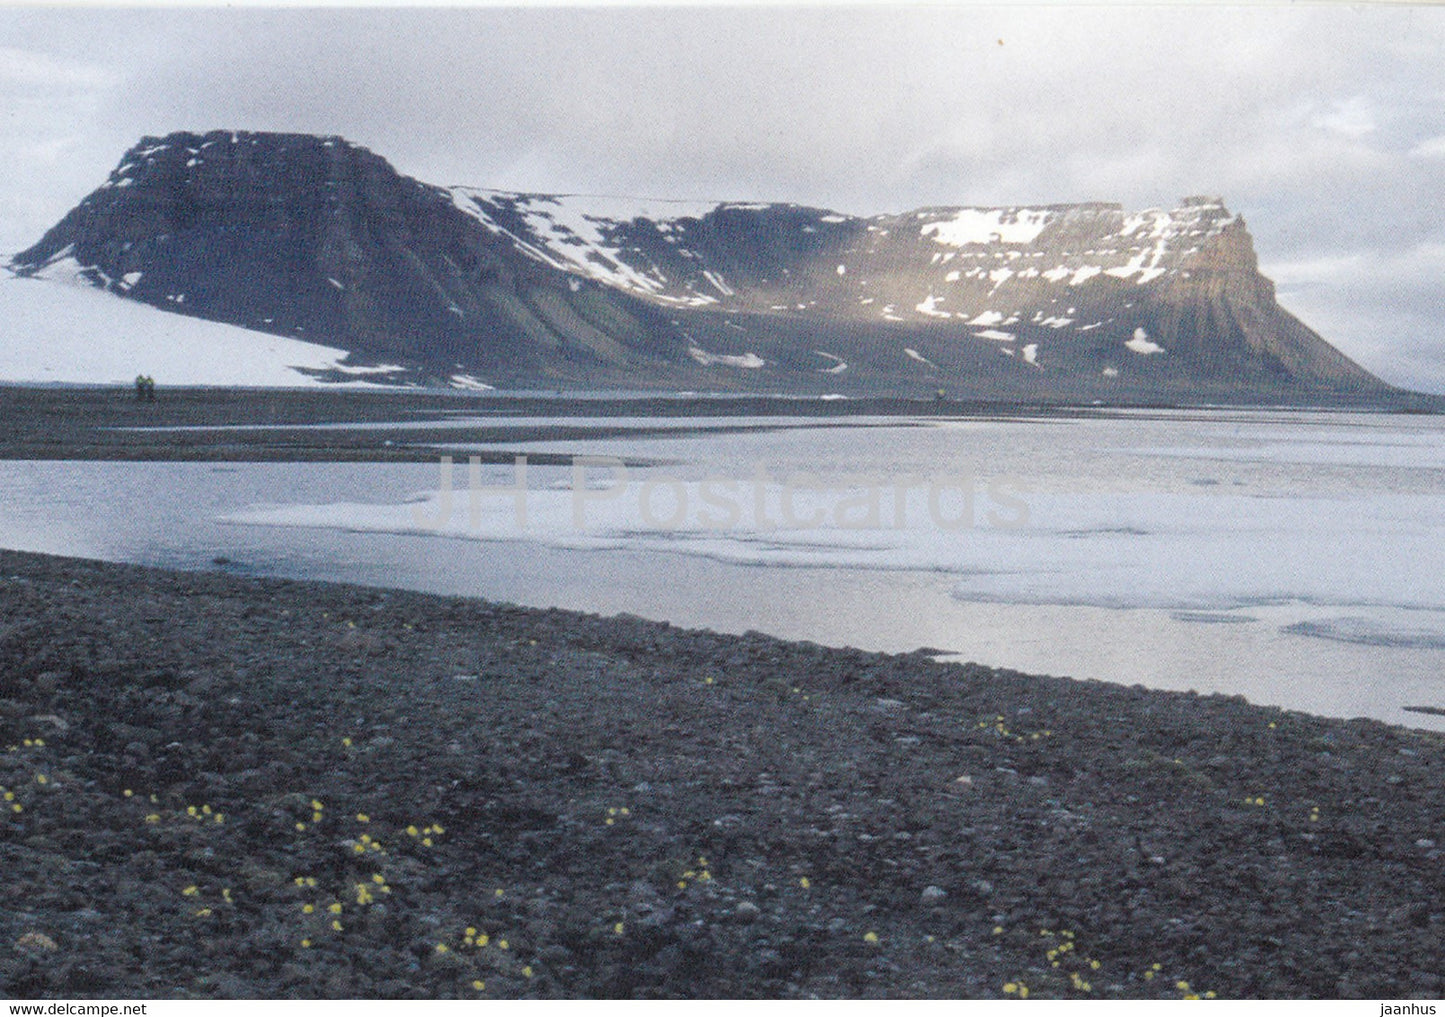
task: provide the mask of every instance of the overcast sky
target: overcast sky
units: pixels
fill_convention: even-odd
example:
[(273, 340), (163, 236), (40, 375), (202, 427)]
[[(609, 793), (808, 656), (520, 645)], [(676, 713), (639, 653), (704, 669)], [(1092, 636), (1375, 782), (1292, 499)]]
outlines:
[(805, 7), (380, 10), (0, 9), (0, 252), (25, 248), (108, 175), (125, 149), (145, 134), (221, 128), (342, 134), (427, 182), (530, 190), (732, 200), (785, 200), (865, 214), (932, 205), (1118, 201), (1133, 209), (1168, 205), (1184, 194), (1219, 194), (1247, 221), (1284, 305), (1361, 363), (1398, 385), (1445, 390), (1445, 8), (1409, 7), (1015, 7)]

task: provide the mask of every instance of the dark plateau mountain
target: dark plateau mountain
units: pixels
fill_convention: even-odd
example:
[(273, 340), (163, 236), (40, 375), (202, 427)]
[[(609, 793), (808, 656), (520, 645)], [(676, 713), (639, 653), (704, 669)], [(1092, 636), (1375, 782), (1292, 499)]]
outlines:
[(1260, 274), (1249, 230), (1217, 197), (1185, 197), (1175, 208), (1129, 212), (1114, 204), (930, 208), (863, 218), (789, 204), (700, 203), (512, 193), (425, 184), (397, 173), (386, 160), (341, 138), (225, 131), (142, 139), (101, 185), (9, 266), (19, 275), (72, 275), (119, 296), (171, 311), (342, 348), (376, 380), (507, 388), (681, 389), (853, 395), (927, 395), (1006, 400), (1138, 402), (1239, 401), (1389, 404), (1406, 396), (1364, 371), (1277, 304), (1273, 284)]

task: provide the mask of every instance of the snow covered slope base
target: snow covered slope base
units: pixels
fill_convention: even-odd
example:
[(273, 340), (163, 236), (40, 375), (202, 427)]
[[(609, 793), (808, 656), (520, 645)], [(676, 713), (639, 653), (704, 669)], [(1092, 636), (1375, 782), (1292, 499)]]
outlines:
[(339, 138), (234, 132), (144, 138), (93, 193), (10, 265), (21, 276), (64, 272), (129, 301), (347, 351), (355, 366), (405, 368), (405, 379), (469, 387), (672, 388), (853, 395), (934, 393), (995, 399), (1381, 401), (1394, 393), (1279, 307), (1270, 281), (1260, 275), (1248, 229), (1217, 197), (1184, 198), (1176, 207), (1132, 213), (1112, 204), (934, 208), (862, 217), (788, 204), (693, 203), (515, 193), (431, 186), (398, 174), (383, 158)]
[(321, 379), (344, 374), (346, 351), (158, 310), (137, 302), (123, 300), (88, 286), (67, 285), (56, 281), (17, 278), (0, 274), (0, 382), (129, 385), (137, 375), (148, 375), (164, 386), (234, 386), (287, 387), (325, 384)]

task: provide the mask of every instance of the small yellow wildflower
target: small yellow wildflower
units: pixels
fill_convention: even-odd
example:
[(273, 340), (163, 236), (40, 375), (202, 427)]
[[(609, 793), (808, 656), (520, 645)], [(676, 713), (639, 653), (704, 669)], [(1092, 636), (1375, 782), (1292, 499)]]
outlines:
[(134, 793), (132, 789), (124, 789), (123, 796), (127, 798), (133, 797)]
[(367, 814), (359, 813), (355, 817), (357, 822), (365, 824), (370, 822), (370, 818)]
[(334, 902), (328, 906), (328, 911), (333, 914), (339, 914), (342, 912), (343, 908), (342, 904), (338, 902)]
[(38, 784), (44, 785), (48, 783), (48, 777), (44, 774), (37, 774), (35, 779)]
[(310, 948), (312, 944), (310, 938), (303, 938), (300, 942), (301, 947), (306, 948)]
[(302, 907), (303, 914), (310, 914), (314, 913), (315, 909), (314, 905), (310, 903), (305, 903)]
[(614, 935), (623, 935), (625, 926), (623, 922), (616, 922), (613, 928)]
[(509, 942), (505, 939), (500, 939), (497, 944), (499, 949), (504, 950), (509, 950)]
[(869, 930), (863, 937), (864, 941), (871, 944), (875, 944), (880, 940), (876, 932)]
[(190, 885), (182, 890), (183, 895), (190, 896), (196, 896), (199, 892), (198, 886), (194, 885)]
[(811, 887), (811, 883), (808, 877), (802, 877), (799, 881), (800, 886), (804, 889), (808, 889)]
[(445, 954), (449, 952), (449, 949), (445, 943), (437, 943), (435, 947), (435, 952), (438, 954)]
[(483, 948), (487, 947), (490, 941), (490, 937), (487, 933), (483, 932), (476, 936), (475, 945), (479, 948)]
[(385, 884), (385, 878), (380, 872), (372, 875), (372, 882), (381, 885)]
[(332, 920), (331, 926), (334, 931), (342, 931), (343, 927), (342, 923), (338, 920)]
[(527, 965), (522, 968), (522, 974), (527, 978), (532, 978), (534, 974), (532, 967)]

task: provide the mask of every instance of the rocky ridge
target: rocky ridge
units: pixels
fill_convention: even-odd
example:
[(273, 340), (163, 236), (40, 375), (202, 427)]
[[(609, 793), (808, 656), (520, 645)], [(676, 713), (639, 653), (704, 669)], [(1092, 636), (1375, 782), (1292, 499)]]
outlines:
[(514, 193), (427, 185), (398, 174), (383, 158), (340, 138), (233, 132), (143, 138), (102, 185), (10, 266), (21, 275), (65, 275), (159, 307), (350, 350), (356, 364), (388, 377), (448, 381), (456, 385), (710, 388), (860, 394), (933, 392), (1000, 397), (1163, 399), (1229, 395), (1297, 400), (1383, 398), (1391, 391), (1278, 306), (1272, 284), (1260, 274), (1248, 229), (1217, 197), (1187, 197), (1175, 208), (1131, 213), (1113, 204), (935, 208), (865, 218), (788, 204), (696, 203)]

